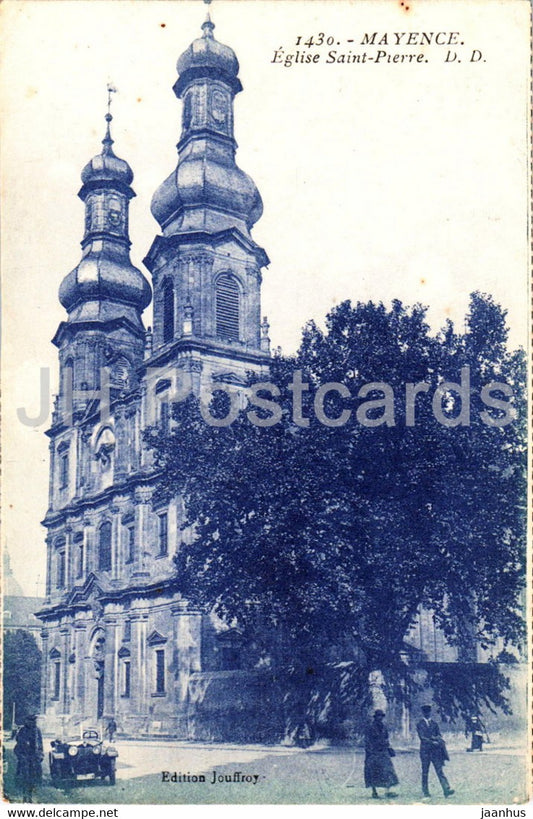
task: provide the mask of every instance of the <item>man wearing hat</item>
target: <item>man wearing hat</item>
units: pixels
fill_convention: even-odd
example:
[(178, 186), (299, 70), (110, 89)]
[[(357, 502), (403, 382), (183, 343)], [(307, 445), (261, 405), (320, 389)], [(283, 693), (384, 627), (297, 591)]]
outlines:
[(424, 797), (429, 797), (428, 778), (430, 764), (432, 763), (446, 798), (454, 793), (443, 771), (444, 764), (449, 758), (445, 743), (442, 737), (439, 726), (431, 717), (431, 706), (425, 705), (421, 708), (423, 717), (417, 724), (417, 730), (420, 741), (420, 753), (422, 772), (422, 789)]
[(37, 724), (37, 716), (33, 713), (26, 718), (23, 726), (18, 730), (14, 752), (17, 758), (17, 764), (16, 779), (22, 789), (23, 801), (32, 803), (33, 792), (36, 786), (42, 782), (42, 762), (44, 757), (43, 750), (42, 736)]

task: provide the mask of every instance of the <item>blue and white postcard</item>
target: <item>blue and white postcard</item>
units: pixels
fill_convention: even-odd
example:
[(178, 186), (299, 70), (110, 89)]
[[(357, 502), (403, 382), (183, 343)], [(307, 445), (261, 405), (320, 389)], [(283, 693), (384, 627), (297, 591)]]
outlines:
[(400, 804), (420, 817), (457, 809), (472, 817), (526, 817), (531, 790), (528, 522), (530, 63), (530, 8), (527, 0), (213, 0), (48, 0), (4, 1), (2, 209), (3, 331), (3, 810), (16, 803), (67, 808), (102, 805), (93, 816), (140, 816), (144, 806), (217, 805), (351, 806), (371, 817)]

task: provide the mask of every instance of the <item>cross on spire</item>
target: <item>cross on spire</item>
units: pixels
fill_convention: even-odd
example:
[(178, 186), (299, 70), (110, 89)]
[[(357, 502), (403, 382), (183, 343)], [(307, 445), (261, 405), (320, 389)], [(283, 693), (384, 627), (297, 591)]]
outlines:
[(213, 0), (202, 0), (207, 7), (207, 12), (205, 21), (202, 25), (202, 29), (204, 32), (204, 37), (213, 37), (213, 33), (214, 25), (211, 20), (210, 14), (209, 7), (212, 1)]
[(101, 141), (104, 146), (103, 153), (108, 153), (112, 151), (113, 140), (111, 137), (110, 128), (110, 124), (113, 118), (110, 111), (111, 109), (112, 94), (117, 92), (116, 87), (112, 83), (108, 82), (107, 87), (107, 114), (104, 116), (107, 123), (105, 138)]

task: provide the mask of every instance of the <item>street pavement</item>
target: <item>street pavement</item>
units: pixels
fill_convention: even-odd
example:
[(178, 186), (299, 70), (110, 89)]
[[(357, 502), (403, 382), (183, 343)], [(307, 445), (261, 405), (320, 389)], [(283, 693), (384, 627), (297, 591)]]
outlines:
[[(49, 804), (57, 803), (231, 804), (245, 803), (268, 804), (375, 804), (363, 782), (364, 751), (360, 749), (319, 746), (303, 749), (276, 746), (207, 744), (157, 740), (136, 741), (118, 739), (115, 744), (119, 752), (116, 785), (89, 783), (61, 790), (50, 785), (47, 762), (45, 758), (43, 785), (38, 789), (34, 801)], [(445, 801), (434, 771), (430, 771), (431, 804), (517, 804), (525, 801), (528, 777), (527, 755), (519, 747), (489, 747), (481, 753), (466, 753), (466, 743), (456, 742), (444, 771), (456, 793)], [(420, 784), (420, 761), (416, 748), (398, 750), (393, 762), (401, 784), (394, 789), (398, 795), (387, 800), (381, 790), (381, 801), (399, 804), (422, 803)], [(6, 744), (6, 758), (8, 765), (4, 785), (7, 799), (19, 801), (14, 780), (15, 760), (11, 743)], [(45, 749), (49, 748), (49, 740), (45, 740)]]

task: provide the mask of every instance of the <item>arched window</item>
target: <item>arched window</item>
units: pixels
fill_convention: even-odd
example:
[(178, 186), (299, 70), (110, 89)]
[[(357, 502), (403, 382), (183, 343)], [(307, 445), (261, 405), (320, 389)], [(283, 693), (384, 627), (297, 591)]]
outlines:
[(76, 563), (76, 579), (79, 579), (83, 577), (84, 559), (84, 537), (82, 532), (75, 534), (74, 541), (74, 550), (75, 554), (74, 558)]
[(216, 333), (218, 337), (231, 340), (239, 340), (240, 336), (240, 298), (239, 285), (235, 277), (229, 274), (223, 274), (217, 279), (216, 286), (215, 302), (216, 320)]
[(98, 553), (99, 557), (98, 564), (99, 570), (103, 571), (107, 571), (111, 570), (111, 544), (112, 528), (110, 522), (106, 521), (101, 526), (99, 530), (99, 548)]
[(163, 343), (166, 343), (172, 340), (174, 335), (174, 291), (171, 279), (166, 278), (163, 283)]
[(49, 655), (50, 659), (50, 668), (51, 676), (50, 680), (51, 684), (51, 698), (54, 700), (58, 700), (60, 696), (61, 686), (61, 653), (55, 648), (51, 650)]
[(74, 362), (72, 357), (70, 357), (65, 360), (63, 367), (62, 380), (62, 391), (63, 395), (73, 390), (74, 388)]
[(65, 588), (66, 576), (66, 543), (65, 538), (61, 536), (55, 540), (56, 558), (56, 588), (60, 590)]

